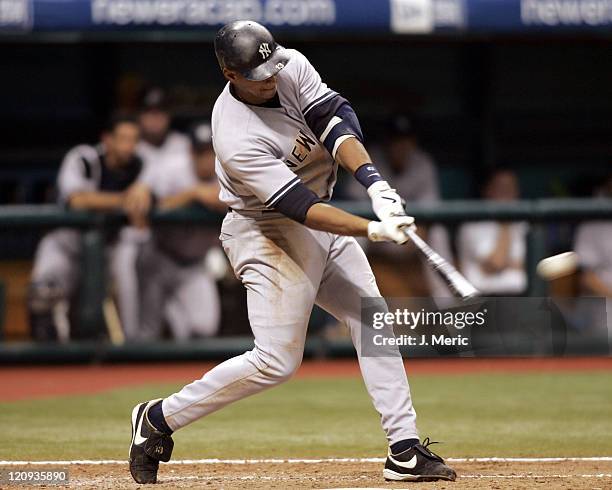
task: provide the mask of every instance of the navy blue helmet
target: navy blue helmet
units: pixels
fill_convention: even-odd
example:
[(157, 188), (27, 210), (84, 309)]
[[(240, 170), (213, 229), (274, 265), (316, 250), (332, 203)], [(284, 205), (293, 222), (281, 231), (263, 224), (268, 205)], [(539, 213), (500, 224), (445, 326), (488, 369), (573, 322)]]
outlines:
[(289, 55), (283, 47), (277, 44), (272, 35), (265, 27), (254, 21), (245, 20), (231, 22), (223, 27), (217, 32), (214, 43), (215, 52), (220, 66), (239, 73), (249, 80), (259, 81), (267, 79), (279, 72), (289, 61)]

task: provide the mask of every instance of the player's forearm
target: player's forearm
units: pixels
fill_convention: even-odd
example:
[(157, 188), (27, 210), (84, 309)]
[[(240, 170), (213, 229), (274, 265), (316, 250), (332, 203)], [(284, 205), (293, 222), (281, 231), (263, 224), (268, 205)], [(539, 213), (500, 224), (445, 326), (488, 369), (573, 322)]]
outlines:
[(122, 193), (96, 192), (79, 192), (71, 195), (68, 202), (71, 208), (79, 210), (106, 211), (110, 211), (119, 209), (123, 206), (124, 197)]
[(227, 207), (220, 199), (220, 187), (219, 183), (215, 181), (214, 183), (204, 183), (199, 185), (196, 198), (206, 207), (219, 212), (224, 212)]
[(583, 285), (587, 291), (597, 296), (612, 298), (612, 288), (608, 287), (599, 277), (597, 274), (592, 271), (586, 271), (582, 274), (581, 281)]
[(349, 138), (341, 143), (336, 154), (336, 159), (338, 163), (351, 173), (357, 181), (361, 183), (367, 191), (372, 201), (372, 207), (377, 217), (382, 220), (392, 216), (398, 216), (405, 215), (405, 210), (401, 198), (397, 193), (382, 177), (373, 163), (367, 151), (359, 140), (355, 138)]
[(317, 230), (324, 231), (347, 236), (360, 236), (365, 237), (368, 233), (368, 226), (369, 220), (359, 217), (324, 203), (316, 203), (309, 208), (304, 224), (308, 227)]
[(361, 142), (356, 138), (349, 138), (341, 143), (336, 154), (336, 159), (339, 164), (353, 175), (357, 169), (366, 163), (370, 163), (372, 161), (367, 151)]

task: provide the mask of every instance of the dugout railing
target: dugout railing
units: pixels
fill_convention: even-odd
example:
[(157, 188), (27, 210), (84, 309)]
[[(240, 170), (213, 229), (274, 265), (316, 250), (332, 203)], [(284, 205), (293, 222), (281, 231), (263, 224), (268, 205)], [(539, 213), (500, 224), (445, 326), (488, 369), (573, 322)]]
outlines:
[[(501, 203), (472, 200), (443, 201), (426, 205), (410, 205), (409, 212), (422, 225), (438, 223), (452, 228), (463, 222), (488, 220), (505, 221), (524, 221), (530, 223), (527, 241), (527, 268), (529, 281), (528, 294), (532, 296), (546, 295), (546, 285), (535, 273), (537, 262), (551, 253), (548, 234), (553, 223), (577, 224), (589, 220), (612, 220), (612, 199), (596, 199), (550, 199), (524, 200), (511, 203)], [(49, 229), (61, 227), (81, 228), (84, 232), (83, 273), (79, 319), (82, 331), (100, 331), (103, 320), (102, 307), (105, 291), (104, 254), (103, 231), (109, 227), (121, 226), (126, 219), (119, 214), (100, 214), (70, 210), (54, 205), (18, 206), (0, 206), (0, 237), (18, 233), (24, 229)], [(29, 362), (82, 362), (95, 360), (114, 361), (137, 361), (171, 359), (216, 359), (243, 352), (252, 346), (251, 338), (215, 338), (182, 344), (173, 342), (159, 342), (147, 344), (146, 349), (131, 344), (117, 345), (101, 341), (85, 341), (51, 345), (26, 342), (0, 342), (0, 363)], [(151, 223), (192, 223), (205, 226), (219, 226), (223, 215), (196, 207), (166, 212), (155, 211), (151, 217)], [(309, 338), (305, 355), (316, 356), (345, 355), (353, 350), (345, 341), (334, 342), (319, 338)], [(373, 217), (369, 202), (335, 201), (334, 204), (350, 212), (369, 218)], [(0, 283), (0, 294), (5, 290)], [(4, 298), (0, 296), (0, 309)]]

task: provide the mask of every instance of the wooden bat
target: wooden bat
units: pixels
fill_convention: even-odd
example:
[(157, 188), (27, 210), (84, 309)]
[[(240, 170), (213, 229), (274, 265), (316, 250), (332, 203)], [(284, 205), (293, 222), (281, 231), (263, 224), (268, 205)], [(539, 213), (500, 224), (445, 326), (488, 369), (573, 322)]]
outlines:
[(410, 226), (404, 230), (405, 233), (414, 244), (419, 252), (433, 269), (441, 278), (454, 294), (464, 300), (470, 299), (480, 295), (479, 291), (452, 265), (431, 248), (426, 242), (417, 235), (415, 226)]
[(111, 296), (107, 296), (104, 300), (103, 305), (103, 313), (110, 340), (115, 345), (122, 345), (126, 341), (117, 308), (113, 299)]

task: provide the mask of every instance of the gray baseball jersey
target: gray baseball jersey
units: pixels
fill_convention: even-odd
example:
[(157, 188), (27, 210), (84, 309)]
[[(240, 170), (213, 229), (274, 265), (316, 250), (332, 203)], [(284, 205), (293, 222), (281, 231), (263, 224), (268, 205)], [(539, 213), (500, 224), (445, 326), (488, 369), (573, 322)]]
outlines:
[[(221, 186), (220, 199), (234, 210), (259, 210), (273, 207), (290, 190), (301, 181), (321, 199), (330, 200), (336, 179), (337, 163), (309, 127), (305, 118), (309, 111), (337, 94), (327, 86), (305, 56), (295, 50), (287, 50), (292, 60), (277, 75), (277, 91), (281, 107), (267, 107), (246, 105), (232, 95), (229, 82), (217, 100), (213, 112), (213, 142), (217, 158), (216, 169)], [(353, 135), (347, 135), (336, 140), (334, 154), (341, 142)], [(329, 130), (332, 126), (335, 121), (331, 121)], [(325, 139), (325, 132), (320, 139)]]

